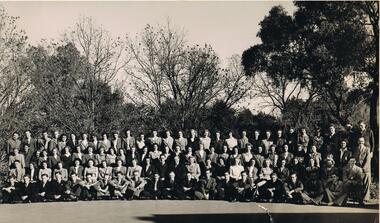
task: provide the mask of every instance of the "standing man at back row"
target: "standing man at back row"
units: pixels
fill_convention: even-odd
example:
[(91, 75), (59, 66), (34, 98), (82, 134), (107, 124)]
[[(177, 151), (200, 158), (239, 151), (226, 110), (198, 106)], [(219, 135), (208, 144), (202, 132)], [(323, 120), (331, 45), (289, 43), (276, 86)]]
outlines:
[[(369, 148), (370, 152), (370, 158), (372, 166), (372, 171), (376, 177), (377, 175), (378, 177), (378, 157), (377, 152), (378, 150), (375, 151), (375, 141), (373, 131), (369, 128), (367, 128), (366, 124), (362, 121), (360, 121), (359, 124), (359, 128), (356, 134), (355, 141), (355, 143), (358, 143), (359, 142), (359, 138), (363, 137), (364, 139), (364, 145)], [(374, 152), (377, 155), (373, 156)], [(356, 145), (355, 147), (359, 145), (357, 144)]]
[(358, 146), (355, 151), (354, 155), (357, 165), (358, 166), (362, 169), (363, 173), (363, 189), (364, 201), (369, 201), (370, 199), (370, 195), (371, 175), (371, 155), (370, 148), (366, 146), (365, 145), (365, 141), (364, 137), (360, 137), (358, 140)]

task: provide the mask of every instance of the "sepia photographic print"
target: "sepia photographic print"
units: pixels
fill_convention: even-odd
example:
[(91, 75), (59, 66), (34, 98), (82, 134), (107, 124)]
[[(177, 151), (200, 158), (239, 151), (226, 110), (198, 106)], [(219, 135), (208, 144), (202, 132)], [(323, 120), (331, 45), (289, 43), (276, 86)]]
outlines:
[(379, 217), (379, 5), (377, 1), (56, 1), (0, 1), (0, 223), (88, 223), (284, 223), (326, 223), (330, 222), (353, 223), (379, 223)]

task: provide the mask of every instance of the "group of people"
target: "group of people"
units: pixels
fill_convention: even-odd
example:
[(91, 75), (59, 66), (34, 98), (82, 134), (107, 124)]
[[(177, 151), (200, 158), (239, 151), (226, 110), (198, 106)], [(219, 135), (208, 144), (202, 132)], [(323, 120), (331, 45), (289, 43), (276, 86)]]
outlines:
[(286, 133), (281, 129), (275, 132), (253, 130), (250, 134), (244, 129), (238, 138), (231, 132), (223, 139), (219, 131), (212, 135), (205, 129), (200, 136), (192, 128), (187, 138), (181, 130), (174, 139), (170, 130), (163, 131), (164, 138), (156, 131), (152, 131), (150, 138), (142, 134), (135, 138), (129, 129), (122, 138), (117, 130), (110, 138), (105, 132), (99, 138), (95, 135), (81, 134), (80, 139), (74, 134), (67, 135), (53, 130), (51, 137), (48, 131), (44, 132), (41, 138), (33, 138), (30, 131), (26, 131), (21, 140), (18, 133), (14, 133), (11, 139), (7, 140), (6, 149), (9, 159), (9, 175), (8, 180), (1, 190), (1, 198), (4, 203), (25, 202), (66, 201), (108, 199), (186, 199), (273, 202), (288, 202), (302, 204), (329, 205), (343, 206), (350, 197), (362, 205), (370, 199), (371, 169), (371, 160), (375, 146), (372, 132), (366, 127), (365, 123), (360, 122), (356, 131), (350, 125), (338, 134), (334, 125), (330, 126), (324, 135), (317, 127), (312, 137), (306, 128), (295, 129), (291, 127)]

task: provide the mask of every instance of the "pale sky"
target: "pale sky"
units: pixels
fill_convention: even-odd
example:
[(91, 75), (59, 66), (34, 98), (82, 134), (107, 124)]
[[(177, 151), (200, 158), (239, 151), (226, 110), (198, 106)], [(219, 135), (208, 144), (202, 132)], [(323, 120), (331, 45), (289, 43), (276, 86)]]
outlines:
[(86, 16), (94, 18), (97, 24), (100, 24), (114, 36), (122, 37), (126, 34), (133, 35), (142, 30), (146, 24), (165, 24), (168, 18), (177, 27), (185, 29), (189, 43), (200, 44), (209, 43), (222, 60), (236, 54), (241, 54), (244, 50), (260, 41), (256, 36), (259, 29), (258, 24), (269, 11), (271, 7), (280, 4), (289, 12), (293, 12), (294, 7), (292, 2), (277, 1), (245, 2), (186, 2), (178, 1), (176, 2), (5, 2), (1, 3), (10, 15), (19, 17), (19, 27), (25, 30), (31, 44), (36, 44), (43, 38), (59, 38), (64, 31), (75, 24), (80, 17)]
[[(243, 51), (260, 42), (256, 35), (259, 29), (259, 23), (274, 5), (282, 5), (288, 13), (293, 13), (295, 7), (291, 1), (219, 2), (215, 1), (205, 2), (188, 2), (182, 1), (160, 2), (87, 2), (1, 2), (8, 14), (19, 17), (18, 26), (25, 31), (30, 44), (37, 44), (42, 39), (59, 39), (66, 30), (73, 26), (78, 19), (84, 16), (93, 18), (97, 24), (102, 25), (114, 37), (123, 37), (127, 34), (133, 36), (144, 28), (146, 24), (165, 24), (169, 19), (174, 26), (185, 30), (188, 43), (202, 45), (206, 43), (211, 45), (220, 58), (223, 65), (227, 58), (235, 54), (241, 55)], [(249, 100), (242, 103), (244, 107), (249, 106), (252, 110), (253, 101)]]

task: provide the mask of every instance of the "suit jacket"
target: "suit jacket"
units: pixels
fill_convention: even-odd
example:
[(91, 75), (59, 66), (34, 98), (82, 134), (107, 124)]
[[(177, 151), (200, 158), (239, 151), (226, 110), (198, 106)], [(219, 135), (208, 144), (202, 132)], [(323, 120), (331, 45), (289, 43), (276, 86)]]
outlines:
[(117, 172), (121, 172), (122, 174), (122, 175), (126, 176), (127, 172), (127, 168), (125, 166), (121, 166), (118, 171), (118, 167), (114, 167), (113, 170), (113, 177), (116, 177), (117, 176)]
[(135, 147), (136, 143), (136, 141), (134, 137), (130, 136), (129, 138), (125, 137), (127, 138), (123, 138), (123, 142), (124, 144), (123, 148), (127, 149), (128, 151), (131, 147)]
[(296, 192), (302, 192), (304, 188), (303, 184), (300, 180), (296, 180), (296, 182), (294, 183), (290, 180), (289, 180), (284, 183), (284, 188), (286, 192), (288, 192), (292, 190), (294, 190)]
[(48, 157), (48, 167), (51, 168), (55, 168), (59, 161), (60, 162), (61, 160), (59, 154), (57, 157), (51, 156)]
[(204, 150), (202, 155), (200, 151), (201, 150), (197, 150), (196, 152), (195, 150), (195, 155), (197, 163), (199, 164), (203, 163), (201, 164), (205, 165), (207, 156), (207, 152), (205, 151)]
[(182, 149), (180, 150), (185, 150), (187, 146), (188, 142), (186, 138), (180, 138), (182, 139), (177, 138), (179, 139), (175, 139), (175, 145), (180, 147)]
[(115, 139), (113, 139), (111, 140), (111, 144), (113, 148), (116, 148), (116, 151), (119, 151), (119, 149), (123, 149), (124, 148), (124, 144), (121, 138), (118, 138), (115, 142)]
[(217, 140), (216, 139), (212, 141), (212, 145), (214, 146), (215, 150), (216, 153), (219, 154), (223, 153), (223, 147), (225, 142), (223, 142), (225, 141), (221, 139)]
[(200, 138), (196, 137), (192, 139), (190, 138), (188, 138), (187, 141), (188, 142), (187, 146), (192, 148), (193, 150), (194, 151), (198, 149), (199, 147), (199, 139)]
[(238, 144), (241, 149), (246, 148), (246, 146), (249, 142), (249, 140), (246, 136), (245, 138), (242, 138), (238, 140)]
[(348, 166), (346, 166), (343, 170), (343, 174), (342, 178), (344, 183), (349, 180), (352, 180), (358, 183), (358, 184), (362, 184), (363, 174), (363, 170), (359, 167), (355, 165), (351, 168)]
[(352, 152), (348, 150), (344, 150), (342, 157), (341, 156), (341, 150), (338, 150), (334, 155), (335, 166), (341, 168), (345, 167), (348, 163), (349, 160), (352, 156)]
[(81, 166), (79, 166), (77, 171), (76, 171), (74, 166), (71, 166), (69, 170), (69, 175), (71, 176), (72, 173), (77, 173), (78, 177), (81, 179), (83, 179), (84, 168)]
[(17, 148), (18, 149), (20, 150), (21, 148), (21, 141), (19, 139), (15, 140), (13, 139), (9, 139), (7, 142), (7, 154), (11, 154), (9, 153), (13, 152), (13, 150)]
[(78, 146), (78, 141), (76, 140), (72, 141), (74, 140), (70, 139), (67, 141), (67, 146), (68, 146), (72, 149), (70, 150), (75, 150), (76, 146)]
[(214, 192), (216, 188), (217, 184), (215, 178), (210, 177), (209, 179), (203, 179), (200, 181), (200, 185), (201, 191), (203, 194), (209, 194), (210, 192)]
[(365, 147), (365, 146), (361, 149), (357, 148), (354, 154), (354, 156), (357, 162), (356, 165), (362, 168), (364, 173), (370, 173), (371, 169), (371, 162), (370, 151), (369, 147)]
[[(152, 180), (146, 180), (146, 184), (144, 190), (153, 194), (156, 192), (161, 192), (164, 187), (164, 181), (158, 180), (157, 183), (153, 180), (155, 179), (150, 179)], [(155, 189), (155, 185), (156, 183), (156, 187)]]
[(355, 137), (356, 141), (355, 145), (357, 145), (357, 142), (360, 137), (364, 137), (365, 141), (365, 145), (370, 148), (370, 152), (374, 152), (373, 151), (375, 147), (375, 142), (374, 135), (372, 130), (367, 130), (366, 128), (366, 130), (362, 132), (360, 131), (357, 132)]
[(36, 185), (35, 184), (30, 182), (27, 186), (25, 183), (21, 183), (17, 184), (16, 190), (18, 194), (20, 197), (23, 196), (28, 196), (29, 198), (34, 195), (36, 189)]
[(142, 168), (141, 175), (141, 177), (147, 178), (149, 178), (153, 177), (153, 176), (157, 171), (154, 166), (155, 165), (150, 164), (149, 167), (145, 166), (145, 164)]
[(37, 140), (33, 138), (29, 138), (31, 139), (29, 141), (27, 138), (23, 139), (22, 144), (22, 150), (26, 144), (29, 148), (29, 151), (33, 151), (33, 153), (37, 150), (38, 150), (37, 144)]
[(164, 146), (168, 146), (170, 150), (173, 150), (174, 141), (175, 140), (171, 137), (167, 138), (164, 138), (162, 139), (163, 143)]
[(59, 142), (58, 139), (54, 138), (50, 140), (48, 144), (48, 150), (51, 154), (53, 152), (51, 151), (55, 148), (59, 148), (58, 147)]

